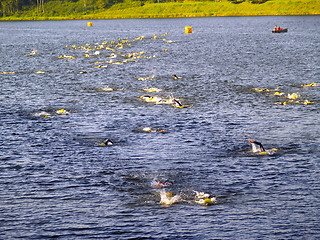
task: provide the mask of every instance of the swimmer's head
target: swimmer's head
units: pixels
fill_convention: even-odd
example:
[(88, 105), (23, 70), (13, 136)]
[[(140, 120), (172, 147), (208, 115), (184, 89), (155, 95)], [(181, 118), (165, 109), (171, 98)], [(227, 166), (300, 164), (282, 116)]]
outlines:
[(215, 195), (211, 195), (208, 197), (212, 200), (216, 200), (216, 196)]
[(205, 199), (204, 199), (203, 203), (209, 205), (216, 201), (216, 199), (215, 195), (209, 195), (209, 197)]
[(114, 145), (114, 142), (109, 139), (104, 140), (101, 144), (101, 146), (105, 146), (108, 145), (109, 146)]

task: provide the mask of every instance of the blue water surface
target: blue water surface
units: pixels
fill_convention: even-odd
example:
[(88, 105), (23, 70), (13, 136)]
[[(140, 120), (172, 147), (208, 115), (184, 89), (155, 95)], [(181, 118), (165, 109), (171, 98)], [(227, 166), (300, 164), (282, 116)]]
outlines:
[[(320, 16), (272, 16), (266, 17), (230, 17), (163, 19), (93, 20), (93, 27), (87, 27), (87, 21), (60, 21), (0, 22), (0, 118), (1, 122), (0, 155), (0, 233), (2, 239), (282, 239), (320, 239), (320, 233), (319, 111), (320, 97)], [(199, 205), (194, 200), (195, 190), (216, 195), (217, 202), (210, 206)], [(277, 148), (274, 154), (252, 154), (249, 138), (261, 142), (266, 149)], [(143, 101), (142, 94), (165, 99), (177, 99), (184, 107)], [(180, 196), (180, 200), (172, 205), (160, 204), (160, 190)], [(162, 181), (169, 179), (173, 184), (161, 189), (152, 184), (155, 179)], [(270, 31), (276, 24), (288, 29), (288, 33), (274, 34)], [(114, 146), (100, 146), (107, 137), (114, 142)], [(185, 26), (192, 26), (193, 34), (184, 34)], [(144, 128), (158, 129), (166, 132), (146, 132)], [(161, 92), (144, 92), (150, 88), (159, 88)], [(63, 108), (68, 114), (58, 114)], [(174, 80), (173, 73), (180, 77)], [(315, 86), (304, 86), (313, 82)]]

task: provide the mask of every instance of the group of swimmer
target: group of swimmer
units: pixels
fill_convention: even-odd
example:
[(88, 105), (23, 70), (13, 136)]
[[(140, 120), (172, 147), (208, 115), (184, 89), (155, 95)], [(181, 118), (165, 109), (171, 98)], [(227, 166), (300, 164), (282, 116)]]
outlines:
[(186, 107), (182, 105), (180, 101), (175, 98), (171, 96), (167, 97), (154, 96), (148, 95), (143, 95), (140, 97), (143, 101), (148, 102), (149, 102), (157, 104), (169, 104), (175, 107), (179, 108), (183, 108)]
[[(95, 62), (96, 66), (92, 67), (102, 69), (106, 68), (111, 64), (121, 64), (136, 61), (143, 58), (157, 57), (154, 55), (147, 57), (144, 51), (129, 53), (131, 52), (121, 53), (122, 49), (133, 44), (135, 42), (140, 42), (147, 38), (140, 36), (132, 40), (124, 39), (119, 39), (114, 41), (91, 44), (87, 43), (83, 46), (69, 45), (65, 45), (65, 50), (69, 50), (69, 53), (63, 54), (58, 57), (58, 59), (71, 60), (78, 58), (87, 58), (101, 55), (100, 56), (100, 60), (102, 55), (103, 55), (110, 60), (104, 61), (99, 61)], [(180, 109), (184, 107), (180, 101), (172, 96), (157, 96), (145, 95), (140, 97), (140, 99), (157, 104), (169, 104)], [(32, 114), (35, 117), (51, 118), (55, 115), (67, 115), (71, 113), (64, 109), (59, 109), (52, 112), (43, 111)], [(138, 131), (149, 133), (166, 133), (166, 130), (158, 128), (154, 129), (150, 127), (144, 127)], [(125, 90), (121, 89), (112, 88), (108, 86), (103, 87), (90, 89), (91, 88), (83, 88), (84, 90), (101, 91), (108, 92), (120, 90)], [(102, 141), (97, 145), (102, 146), (110, 146), (115, 145), (115, 142), (108, 138)], [(157, 93), (163, 90), (159, 88), (145, 88), (141, 91), (152, 93)], [(92, 72), (93, 70), (84, 70), (79, 72), (79, 74), (88, 74)], [(33, 50), (30, 54), (26, 54), (31, 56), (38, 55), (38, 50)], [(154, 76), (150, 77), (140, 78), (137, 80), (153, 80)], [(170, 77), (174, 79), (181, 79), (174, 74)], [(173, 41), (162, 40), (166, 43), (172, 43)], [(151, 39), (158, 39), (155, 34)], [(47, 73), (43, 71), (39, 71), (35, 73)], [(70, 52), (80, 52), (81, 53), (73, 54)], [(166, 34), (161, 34), (161, 36), (166, 36)], [(166, 48), (163, 52), (167, 52)], [(8, 74), (4, 72), (3, 74)]]
[[(130, 53), (121, 54), (122, 49), (128, 46), (130, 47), (134, 42), (141, 41), (147, 38), (143, 36), (139, 36), (131, 40), (130, 41), (128, 37), (124, 39), (118, 38), (117, 40), (107, 41), (100, 43), (91, 44), (87, 43), (81, 46), (71, 45), (66, 45), (65, 48), (67, 49), (80, 50), (84, 55), (79, 56), (81, 59), (82, 57), (89, 58), (95, 56), (101, 55), (104, 53), (101, 51), (107, 51), (112, 53), (105, 55), (110, 59), (107, 61), (97, 61), (95, 68), (107, 68), (111, 64), (119, 65), (130, 62), (133, 62), (141, 58), (151, 58), (156, 56), (143, 56), (146, 54), (143, 51)], [(72, 55), (68, 55), (64, 54), (65, 55), (60, 55), (59, 59), (65, 59), (70, 60), (76, 58)], [(157, 37), (155, 34), (151, 39), (156, 39)], [(167, 35), (167, 33), (161, 34), (161, 37)], [(163, 51), (165, 52), (168, 50), (166, 49)], [(167, 43), (171, 43), (168, 40)], [(86, 72), (85, 70), (81, 72)]]
[[(288, 100), (286, 100), (282, 102), (277, 102), (274, 104), (286, 105), (290, 103), (301, 104), (307, 105), (315, 103), (305, 99), (301, 99), (301, 95), (297, 92), (293, 93), (289, 93), (281, 92), (278, 88), (274, 89), (270, 89), (266, 88), (261, 89), (255, 88), (254, 91), (266, 93), (274, 96), (281, 97)], [(267, 150), (266, 150), (260, 142), (249, 139), (249, 141), (252, 145), (252, 149), (251, 152), (264, 155), (271, 155), (275, 153), (279, 149), (274, 148)], [(318, 83), (313, 82), (309, 84), (303, 84), (298, 87), (315, 87), (320, 86), (320, 84)]]
[[(42, 112), (33, 113), (32, 116), (35, 117), (41, 117), (48, 118), (53, 116), (53, 113), (52, 113), (45, 111), (40, 111)], [(66, 115), (70, 114), (70, 112), (64, 109), (59, 109), (55, 111), (54, 110), (54, 114), (61, 115)]]
[(172, 205), (172, 204), (181, 202), (182, 203), (196, 204), (203, 205), (207, 206), (212, 205), (217, 203), (216, 197), (207, 193), (194, 191), (191, 198), (190, 197), (185, 199), (180, 196), (182, 195), (177, 194), (175, 195), (171, 192), (166, 192), (165, 190), (161, 190), (160, 193), (160, 203), (167, 206)]
[[(261, 89), (257, 88), (254, 88), (254, 91), (263, 93), (267, 93), (268, 95), (272, 95), (277, 97), (281, 99), (281, 98), (285, 100), (280, 102), (277, 101), (275, 104), (279, 105), (296, 104), (300, 104), (307, 105), (314, 104), (314, 102), (310, 101), (307, 99), (303, 99), (303, 98), (299, 92), (287, 93), (280, 91), (278, 88), (274, 89), (265, 88)], [(303, 84), (299, 86), (301, 87), (313, 87), (320, 86), (320, 84), (314, 82), (309, 84)]]
[[(76, 50), (80, 50), (84, 52), (86, 58), (93, 56), (101, 55), (101, 51), (104, 50), (111, 51), (111, 55), (108, 55), (109, 60), (96, 62), (95, 68), (105, 69), (111, 64), (121, 64), (135, 61), (144, 56), (145, 52), (138, 52), (122, 54), (118, 51), (129, 45), (136, 41), (142, 41), (145, 37), (139, 37), (129, 41), (128, 38), (122, 41), (119, 37), (118, 41), (105, 42), (91, 46), (89, 43), (84, 46), (78, 47), (74, 45), (70, 46), (67, 45), (66, 48)], [(160, 204), (167, 205), (171, 205), (175, 203), (182, 202), (193, 203), (203, 205), (211, 205), (217, 203), (216, 196), (212, 194), (202, 192), (194, 191), (186, 197), (181, 194), (175, 194), (165, 190), (175, 184), (174, 181), (168, 179), (162, 180), (154, 179), (151, 184), (152, 188), (160, 188)], [(140, 99), (148, 103), (161, 104), (168, 104), (178, 108), (187, 107), (181, 103), (180, 100), (172, 96), (162, 96), (145, 94), (145, 95), (140, 96)], [(263, 145), (259, 142), (251, 139), (248, 140), (252, 147), (251, 152), (257, 154), (266, 155), (270, 155), (279, 150), (275, 148), (269, 149), (265, 149)], [(278, 96), (283, 96), (289, 99), (289, 103), (296, 101), (301, 96), (297, 93), (287, 94), (281, 92), (277, 89), (273, 90), (267, 89), (255, 89), (255, 91), (268, 93), (273, 92), (273, 95)], [(153, 129), (150, 127), (146, 127), (139, 129), (143, 132), (150, 133), (166, 133), (167, 131), (163, 129)], [(113, 140), (107, 138), (97, 145), (101, 146), (112, 146), (116, 144)], [(163, 91), (159, 88), (145, 88), (141, 91), (156, 93)], [(71, 113), (63, 109), (57, 109), (54, 113), (58, 115), (66, 115)], [(47, 118), (53, 115), (52, 113), (44, 112), (44, 111), (37, 114), (37, 116)], [(76, 57), (69, 55), (61, 55), (59, 59), (71, 60)], [(99, 88), (100, 91), (115, 91), (116, 89), (108, 87)], [(320, 85), (316, 83), (312, 83), (300, 86), (304, 87), (314, 87)], [(139, 78), (140, 81), (151, 80), (155, 77), (151, 77)], [(172, 73), (171, 77), (175, 80), (181, 79), (182, 78)], [(303, 103), (306, 105), (312, 103), (306, 99)], [(86, 70), (78, 73), (85, 74), (91, 72)], [(35, 50), (28, 55), (34, 55), (38, 52)], [(288, 103), (283, 101), (282, 105), (286, 105)], [(119, 61), (114, 61), (117, 59), (122, 59)], [(156, 39), (155, 35), (152, 39)]]
[[(95, 55), (100, 55), (102, 50), (112, 51), (110, 55), (106, 56), (111, 60), (107, 61), (99, 61), (95, 63), (99, 64), (94, 68), (107, 68), (111, 64), (115, 64), (119, 65), (124, 63), (131, 62), (135, 61), (141, 58), (145, 53), (144, 51), (131, 53), (121, 54), (120, 50), (127, 46), (131, 46), (134, 42), (139, 41), (146, 39), (143, 35), (132, 40), (124, 39), (118, 39), (118, 41), (114, 41), (99, 43), (94, 44), (93, 46), (87, 43), (84, 46), (66, 45), (66, 48), (70, 48), (74, 50), (81, 50), (85, 52), (85, 57), (89, 57)], [(159, 96), (143, 95), (139, 98), (143, 100), (143, 101), (158, 104), (168, 104), (174, 107), (180, 108), (189, 107), (184, 105), (176, 98), (169, 96), (165, 96), (161, 97)], [(144, 88), (143, 91), (148, 92), (157, 93), (163, 90), (159, 88)], [(142, 81), (147, 80), (153, 80), (154, 76), (150, 77), (140, 77), (138, 80)], [(114, 91), (114, 88), (106, 87), (102, 87), (100, 91)], [(67, 59), (72, 59), (75, 57), (68, 55), (62, 55), (58, 58)], [(172, 73), (172, 79), (179, 79), (181, 78)], [(168, 41), (163, 37), (163, 41), (167, 43), (171, 43), (174, 41)], [(149, 39), (157, 39), (157, 35), (153, 34), (155, 35)], [(84, 74), (90, 71), (81, 71), (80, 74)], [(145, 58), (157, 57), (154, 55)], [(166, 36), (167, 34), (166, 32), (165, 34), (161, 34), (161, 36)], [(166, 48), (164, 52), (168, 52)], [(89, 53), (93, 51), (95, 53)], [(117, 61), (115, 59), (121, 59)]]
[[(153, 95), (155, 96), (149, 95), (143, 95), (140, 97), (143, 101), (156, 104), (168, 104), (174, 107), (179, 108), (184, 108), (191, 107), (188, 105), (183, 105), (180, 101), (180, 100), (172, 96), (162, 96)], [(155, 88), (145, 88), (147, 89), (143, 89), (143, 91), (148, 92), (161, 92), (162, 90), (163, 89)], [(180, 79), (183, 77), (179, 77), (175, 74), (172, 74), (171, 77), (175, 80)], [(152, 77), (148, 78), (139, 78), (139, 80), (150, 80), (154, 78)]]
[(193, 190), (191, 194), (173, 194), (175, 193), (169, 191), (165, 191), (165, 188), (172, 186), (174, 183), (174, 181), (166, 179), (164, 180), (153, 179), (151, 186), (154, 188), (162, 188), (159, 192), (160, 196), (160, 204), (168, 206), (173, 204), (176, 203), (185, 203), (194, 204), (207, 205), (205, 206), (212, 205), (218, 203), (215, 195), (202, 192), (194, 191)]

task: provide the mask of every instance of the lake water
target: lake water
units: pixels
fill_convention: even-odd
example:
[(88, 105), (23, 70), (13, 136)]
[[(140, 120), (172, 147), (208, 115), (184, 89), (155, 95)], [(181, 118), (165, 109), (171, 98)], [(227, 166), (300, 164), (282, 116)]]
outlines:
[[(238, 17), (174, 19), (95, 20), (90, 28), (85, 21), (0, 22), (0, 82), (0, 117), (1, 121), (0, 158), (0, 233), (2, 239), (254, 239), (320, 239), (320, 233), (320, 117), (320, 16), (279, 16), (275, 17)], [(194, 190), (216, 195), (216, 202), (209, 206), (197, 205)], [(266, 149), (279, 149), (271, 154), (252, 154), (249, 138), (261, 142)], [(181, 197), (177, 203), (164, 205), (160, 203), (161, 190)], [(287, 33), (274, 34), (270, 31), (276, 24), (289, 29)], [(161, 181), (170, 180), (174, 184), (161, 188), (154, 184), (155, 179)], [(186, 26), (193, 26), (193, 34), (183, 33)], [(100, 145), (107, 138), (115, 143), (111, 146)], [(176, 98), (184, 107), (180, 108), (173, 104)], [(151, 133), (144, 127), (156, 130)], [(314, 82), (315, 86), (303, 86)], [(174, 80), (173, 73), (180, 77)], [(163, 99), (154, 103), (155, 98)], [(144, 92), (151, 88), (154, 92)]]

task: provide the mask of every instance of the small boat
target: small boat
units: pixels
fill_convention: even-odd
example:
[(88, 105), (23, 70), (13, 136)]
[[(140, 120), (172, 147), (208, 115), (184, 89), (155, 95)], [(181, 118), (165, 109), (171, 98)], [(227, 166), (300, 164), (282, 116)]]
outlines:
[(279, 29), (275, 30), (272, 30), (272, 33), (278, 33), (287, 32), (288, 30), (288, 28), (284, 28), (284, 29), (277, 30)]

